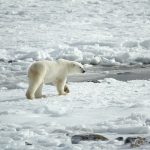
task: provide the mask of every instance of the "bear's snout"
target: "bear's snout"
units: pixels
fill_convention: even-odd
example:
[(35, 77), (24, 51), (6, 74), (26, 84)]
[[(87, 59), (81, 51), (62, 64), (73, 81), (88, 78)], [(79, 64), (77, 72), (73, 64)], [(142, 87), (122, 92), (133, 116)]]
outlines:
[(85, 73), (85, 70), (83, 68), (82, 73)]

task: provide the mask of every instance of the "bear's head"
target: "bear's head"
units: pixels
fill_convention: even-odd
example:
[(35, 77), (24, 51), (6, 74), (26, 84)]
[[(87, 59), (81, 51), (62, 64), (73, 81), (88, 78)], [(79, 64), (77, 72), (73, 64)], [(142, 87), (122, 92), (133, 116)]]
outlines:
[(69, 74), (84, 73), (85, 73), (85, 70), (82, 64), (74, 61), (70, 61), (69, 72)]
[(85, 73), (85, 72), (84, 68), (82, 64), (75, 61), (72, 61), (64, 59), (60, 59), (58, 60), (59, 66), (61, 64), (63, 66), (67, 66), (67, 73), (69, 74), (84, 73)]

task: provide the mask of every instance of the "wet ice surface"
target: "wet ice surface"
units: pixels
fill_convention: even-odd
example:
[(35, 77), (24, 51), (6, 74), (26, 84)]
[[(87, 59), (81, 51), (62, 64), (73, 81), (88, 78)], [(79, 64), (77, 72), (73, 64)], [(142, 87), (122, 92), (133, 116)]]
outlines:
[(85, 82), (89, 81), (97, 83), (99, 82), (98, 80), (106, 78), (113, 78), (121, 81), (138, 80), (149, 80), (150, 78), (150, 65), (144, 65), (122, 66), (114, 66), (110, 67), (102, 66), (92, 66), (88, 67), (88, 65), (85, 65), (85, 67), (86, 73), (81, 75), (76, 75), (69, 77), (69, 79), (67, 80), (74, 82)]
[[(88, 82), (90, 81), (95, 82), (99, 82), (98, 80), (106, 78), (112, 78), (123, 81), (134, 80), (146, 80), (150, 79), (150, 65), (138, 65), (126, 66), (128, 65), (122, 66), (98, 66), (84, 65), (86, 72), (85, 74), (81, 74), (70, 76), (68, 79), (69, 82)], [(9, 63), (7, 62), (1, 62), (0, 65), (0, 72), (1, 70), (0, 79), (0, 89), (15, 89), (24, 88), (24, 84), (28, 82), (27, 73), (28, 68), (32, 62), (22, 61), (24, 60), (17, 60), (19, 61)]]

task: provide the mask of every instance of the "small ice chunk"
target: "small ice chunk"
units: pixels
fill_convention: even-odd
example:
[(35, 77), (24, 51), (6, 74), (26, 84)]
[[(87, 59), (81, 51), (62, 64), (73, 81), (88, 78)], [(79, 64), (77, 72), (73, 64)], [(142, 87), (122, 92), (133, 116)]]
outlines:
[(91, 60), (91, 64), (94, 65), (98, 65), (100, 63), (101, 59), (101, 58), (97, 56), (95, 57)]
[(126, 52), (127, 53), (119, 53), (115, 58), (116, 61), (122, 63), (128, 62), (130, 58), (130, 54)]

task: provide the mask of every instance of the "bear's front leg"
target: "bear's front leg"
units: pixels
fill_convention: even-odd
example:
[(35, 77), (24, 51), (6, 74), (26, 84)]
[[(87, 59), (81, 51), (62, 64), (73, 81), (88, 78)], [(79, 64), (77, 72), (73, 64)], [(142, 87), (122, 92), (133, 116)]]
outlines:
[(59, 95), (66, 95), (67, 94), (64, 90), (66, 82), (66, 80), (60, 79), (62, 80), (57, 80), (57, 81), (56, 85), (57, 89)]
[(67, 83), (64, 87), (64, 92), (69, 93), (70, 91), (67, 85)]

